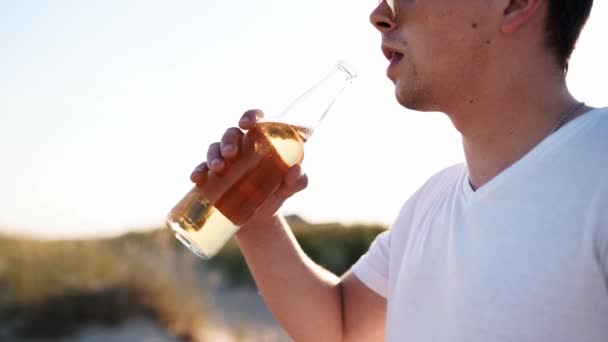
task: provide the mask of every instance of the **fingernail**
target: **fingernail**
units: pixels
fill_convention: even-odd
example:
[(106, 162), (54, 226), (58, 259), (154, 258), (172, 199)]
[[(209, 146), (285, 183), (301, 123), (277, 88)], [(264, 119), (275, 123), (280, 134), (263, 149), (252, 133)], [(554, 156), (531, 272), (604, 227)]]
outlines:
[(194, 172), (199, 172), (199, 173), (204, 171), (205, 167), (204, 165), (198, 165), (194, 170)]
[(240, 119), (240, 123), (249, 123), (251, 121), (249, 117), (250, 116), (244, 116)]
[(225, 153), (231, 152), (234, 148), (234, 146), (230, 144), (227, 144), (222, 147), (222, 152)]
[(213, 159), (211, 162), (211, 166), (217, 166), (221, 164), (223, 162), (220, 159), (216, 158), (217, 159)]

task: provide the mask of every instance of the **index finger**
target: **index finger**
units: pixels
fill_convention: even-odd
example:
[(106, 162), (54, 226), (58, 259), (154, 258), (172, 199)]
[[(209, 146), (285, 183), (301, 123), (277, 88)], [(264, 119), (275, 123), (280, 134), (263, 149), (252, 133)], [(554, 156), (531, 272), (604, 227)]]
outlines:
[(256, 109), (252, 109), (254, 110), (249, 110), (244, 113), (239, 122), (239, 127), (244, 130), (247, 130), (253, 127), (258, 120), (264, 117), (264, 113), (260, 110)]

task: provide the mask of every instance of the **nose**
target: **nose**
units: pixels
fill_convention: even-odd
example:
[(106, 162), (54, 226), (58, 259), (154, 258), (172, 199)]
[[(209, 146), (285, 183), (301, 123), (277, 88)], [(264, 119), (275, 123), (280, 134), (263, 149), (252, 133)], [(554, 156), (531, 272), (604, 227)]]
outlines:
[(390, 31), (394, 29), (397, 25), (396, 16), (392, 8), (388, 5), (387, 0), (382, 0), (379, 4), (370, 15), (370, 22), (376, 29), (382, 33)]

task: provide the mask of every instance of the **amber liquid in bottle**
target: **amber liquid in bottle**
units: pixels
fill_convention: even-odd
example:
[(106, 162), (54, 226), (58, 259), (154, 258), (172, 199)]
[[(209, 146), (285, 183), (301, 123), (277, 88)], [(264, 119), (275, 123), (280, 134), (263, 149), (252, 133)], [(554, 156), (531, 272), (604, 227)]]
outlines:
[(259, 122), (243, 136), (237, 158), (225, 162), (224, 172), (220, 174), (210, 173), (206, 182), (195, 187), (172, 209), (167, 218), (167, 224), (175, 234), (177, 238), (196, 254), (207, 259), (213, 257), (235, 233), (239, 227), (247, 223), (269, 196), (280, 186), (288, 169), (292, 166), (301, 162), (304, 155), (304, 143), (324, 118), (341, 92), (355, 79), (356, 73), (347, 63), (340, 61), (319, 82), (293, 100), (285, 109), (272, 118)]
[(291, 166), (302, 162), (304, 154), (304, 143), (312, 133), (313, 129), (275, 122), (260, 122), (247, 132), (243, 138), (238, 157), (234, 160), (227, 161), (224, 174), (210, 174), (207, 182), (200, 187), (194, 187), (169, 213), (167, 223), (174, 231), (178, 239), (197, 255), (207, 259), (215, 255), (237, 230), (250, 219), (264, 202), (280, 185), (286, 173)]

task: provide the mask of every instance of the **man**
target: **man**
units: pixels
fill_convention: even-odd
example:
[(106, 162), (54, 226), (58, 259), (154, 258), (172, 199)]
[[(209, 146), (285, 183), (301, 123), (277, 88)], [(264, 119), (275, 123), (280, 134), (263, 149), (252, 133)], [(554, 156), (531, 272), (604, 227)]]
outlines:
[[(394, 5), (383, 0), (371, 15), (371, 23), (382, 33), (382, 51), (391, 62), (386, 74), (394, 82), (397, 101), (408, 109), (445, 112), (461, 134), (467, 164), (450, 167), (435, 175), (406, 202), (391, 229), (380, 235), (351, 271), (339, 278), (316, 265), (302, 252), (282, 217), (275, 213), (286, 199), (306, 187), (307, 179), (299, 166), (292, 167), (283, 184), (236, 236), (264, 299), (289, 334), (297, 341), (454, 341), (608, 341), (608, 110), (586, 107), (569, 93), (565, 81), (568, 59), (592, 6), (592, 0), (394, 0)], [(229, 128), (220, 143), (210, 145), (207, 160), (192, 175), (193, 182), (202, 183), (209, 172), (222, 171), (225, 159), (236, 158), (242, 130)], [(249, 110), (238, 123), (247, 131), (263, 113)]]

